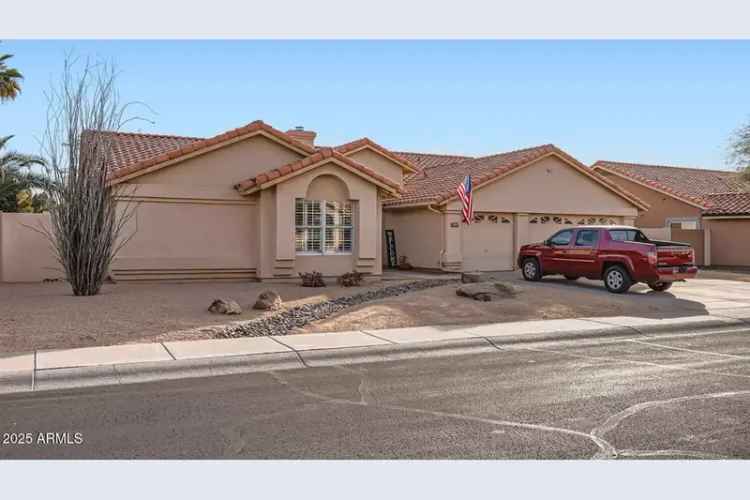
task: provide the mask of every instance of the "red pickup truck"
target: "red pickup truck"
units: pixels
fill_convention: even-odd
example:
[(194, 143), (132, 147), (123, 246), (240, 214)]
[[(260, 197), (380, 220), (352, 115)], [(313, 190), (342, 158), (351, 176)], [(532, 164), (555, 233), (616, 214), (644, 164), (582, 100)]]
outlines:
[(627, 226), (581, 226), (560, 230), (542, 243), (521, 246), (518, 258), (518, 264), (526, 281), (537, 281), (546, 275), (562, 275), (571, 281), (580, 277), (603, 280), (608, 291), (615, 293), (625, 293), (634, 283), (643, 282), (656, 291), (665, 291), (670, 288), (673, 282), (695, 277), (697, 272), (693, 250), (689, 244), (673, 242), (649, 240), (639, 229)]

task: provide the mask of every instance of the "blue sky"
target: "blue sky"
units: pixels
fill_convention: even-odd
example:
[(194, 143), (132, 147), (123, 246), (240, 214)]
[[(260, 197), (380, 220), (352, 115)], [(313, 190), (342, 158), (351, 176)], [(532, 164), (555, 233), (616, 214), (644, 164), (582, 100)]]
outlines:
[(113, 60), (120, 69), (119, 87), (124, 101), (144, 101), (155, 111), (146, 115), (156, 123), (132, 123), (130, 130), (206, 137), (260, 118), (283, 131), (298, 124), (318, 132), (318, 144), (334, 145), (367, 135), (390, 149), (479, 155), (553, 142), (587, 164), (599, 159), (724, 168), (727, 136), (750, 116), (750, 41), (136, 41), (3, 41), (0, 45), (0, 53), (14, 53), (13, 63), (25, 76), (22, 94), (16, 101), (0, 105), (0, 135), (15, 134), (13, 149), (37, 153), (36, 139), (43, 131), (46, 105), (43, 93), (60, 73), (66, 51)]

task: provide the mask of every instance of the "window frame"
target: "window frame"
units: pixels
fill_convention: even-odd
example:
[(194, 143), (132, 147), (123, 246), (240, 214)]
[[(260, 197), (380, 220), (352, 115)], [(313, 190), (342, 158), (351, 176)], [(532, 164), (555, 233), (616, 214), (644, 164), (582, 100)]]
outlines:
[[(295, 209), (294, 211), (295, 223), (293, 228), (295, 241), (295, 254), (303, 256), (344, 256), (353, 254), (355, 237), (354, 230), (354, 204), (348, 200), (344, 201), (326, 200), (316, 200), (304, 198), (295, 198)], [(327, 239), (326, 234), (328, 229), (350, 230), (350, 249), (345, 251), (327, 250)], [(297, 247), (297, 231), (300, 229), (307, 230), (314, 229), (318, 229), (320, 233), (320, 250), (299, 250)], [(338, 224), (328, 224), (327, 219), (327, 215), (329, 210), (328, 203), (333, 204), (338, 204), (339, 209), (348, 207), (350, 222), (349, 224), (342, 224), (340, 220)], [(320, 225), (308, 225), (306, 205), (310, 202), (318, 203), (320, 216)], [(303, 210), (302, 214), (303, 222), (302, 226), (297, 224), (297, 205), (300, 200), (303, 204)]]
[[(595, 247), (598, 243), (599, 239), (599, 229), (579, 229), (576, 233), (575, 240), (573, 244), (574, 247), (583, 248), (591, 248)], [(579, 239), (582, 234), (589, 232), (594, 233), (594, 237), (591, 243), (587, 244), (580, 244)]]
[[(548, 242), (550, 247), (566, 247), (570, 246), (573, 239), (573, 233), (574, 233), (573, 229), (562, 229), (549, 237)], [(570, 233), (570, 237), (567, 243), (558, 245), (553, 244), (553, 239), (561, 234), (566, 232)]]

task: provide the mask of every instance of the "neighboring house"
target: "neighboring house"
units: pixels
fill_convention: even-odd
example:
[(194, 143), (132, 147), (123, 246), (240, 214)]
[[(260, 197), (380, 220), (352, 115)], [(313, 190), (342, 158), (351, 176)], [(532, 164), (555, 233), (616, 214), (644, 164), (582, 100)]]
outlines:
[[(463, 156), (389, 151), (366, 137), (334, 148), (314, 145), (315, 133), (300, 128), (283, 132), (259, 121), (207, 139), (153, 134), (107, 132), (113, 146), (110, 179), (124, 208), (129, 205), (134, 214), (124, 231), (130, 239), (113, 261), (112, 274), (119, 280), (184, 279), (267, 279), (297, 277), (297, 273), (316, 270), (330, 277), (354, 270), (375, 275), (382, 274), (384, 257), (390, 255), (383, 245), (386, 230), (399, 257), (404, 256), (414, 267), (453, 270), (511, 270), (520, 245), (545, 239), (561, 228), (588, 223), (631, 224), (649, 205), (607, 180), (556, 147), (548, 145), (478, 158)], [(455, 189), (467, 174), (473, 176), (475, 224), (462, 224)], [(24, 269), (16, 269), (13, 281), (38, 280), (38, 268), (24, 260)]]
[(591, 168), (646, 201), (651, 207), (636, 219), (636, 226), (652, 230), (664, 230), (664, 234), (672, 239), (690, 242), (696, 249), (696, 260), (703, 265), (750, 266), (750, 183), (743, 182), (735, 172), (656, 165), (651, 165), (604, 161), (597, 161)]
[[(406, 257), (411, 265), (422, 268), (438, 268), (448, 270), (510, 270), (515, 268), (515, 258), (521, 245), (544, 240), (558, 230), (578, 224), (633, 224), (640, 211), (646, 211), (648, 204), (594, 172), (560, 149), (551, 144), (477, 158), (415, 153), (397, 153), (420, 168), (420, 172), (407, 176), (401, 197), (384, 201), (384, 229), (394, 231), (397, 253)], [(455, 189), (467, 174), (473, 177), (475, 221), (470, 225), (461, 224), (461, 206)]]

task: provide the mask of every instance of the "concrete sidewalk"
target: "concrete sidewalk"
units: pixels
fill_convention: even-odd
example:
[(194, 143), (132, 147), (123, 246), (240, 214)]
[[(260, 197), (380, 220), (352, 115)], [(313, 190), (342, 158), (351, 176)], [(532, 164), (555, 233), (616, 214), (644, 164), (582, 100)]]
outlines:
[(623, 339), (669, 332), (692, 332), (704, 330), (740, 328), (750, 326), (750, 308), (736, 308), (709, 315), (662, 319), (638, 317), (611, 317), (529, 321), (462, 326), (435, 326), (264, 337), (255, 337), (121, 345), (60, 350), (45, 350), (15, 354), (0, 354), (0, 393), (34, 391), (88, 386), (144, 382), (163, 379), (208, 376), (404, 358), (439, 354), (446, 355), (480, 351), (493, 351), (499, 346), (523, 343), (596, 338)]

